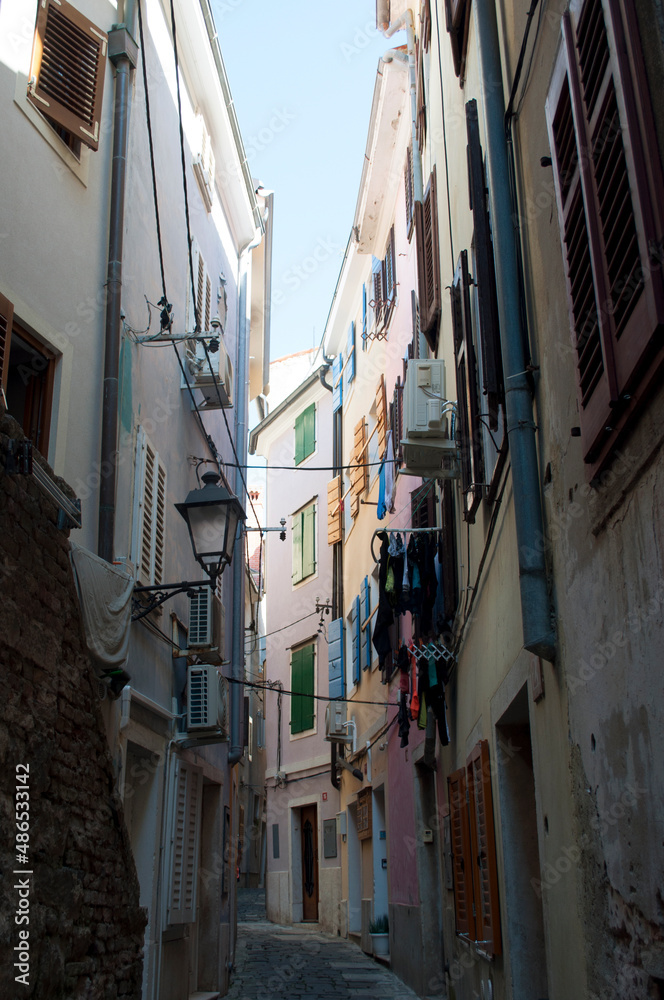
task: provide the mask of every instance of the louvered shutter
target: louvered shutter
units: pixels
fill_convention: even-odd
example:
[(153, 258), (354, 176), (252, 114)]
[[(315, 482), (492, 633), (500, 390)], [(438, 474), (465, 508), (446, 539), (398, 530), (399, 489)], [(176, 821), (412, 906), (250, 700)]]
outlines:
[(195, 285), (192, 285), (192, 279), (189, 267), (187, 267), (186, 290), (186, 302), (185, 325), (187, 334), (192, 334), (198, 329), (200, 329), (200, 323), (196, 315), (197, 309), (200, 310), (201, 300), (199, 292), (199, 278), (201, 262), (201, 257), (199, 247), (197, 242), (194, 238), (192, 241), (192, 265)]
[(368, 320), (367, 298), (366, 285), (363, 283), (362, 290), (362, 351), (367, 350), (368, 344), (367, 336), (368, 330), (367, 324)]
[(171, 874), (168, 909), (168, 924), (179, 924), (195, 922), (196, 916), (196, 896), (203, 780), (201, 770), (176, 758), (174, 779), (173, 828)]
[(383, 275), (383, 262), (376, 257), (372, 257), (373, 304), (376, 331), (381, 330), (384, 320), (384, 300)]
[(500, 912), (498, 894), (498, 883), (488, 740), (483, 740), (478, 743), (469, 757), (467, 763), (472, 853), (475, 865), (473, 874), (477, 940), (490, 955), (501, 955)]
[(489, 427), (494, 431), (498, 426), (498, 410), (503, 394), (503, 382), (496, 283), (493, 249), (490, 230), (486, 186), (482, 150), (480, 143), (477, 104), (474, 99), (466, 103), (466, 116), (468, 140), (468, 157), (470, 198), (474, 224), (474, 243), (479, 319), (479, 339), (481, 344), (483, 389), (487, 398)]
[(421, 329), (435, 355), (437, 349), (438, 337), (438, 322), (440, 317), (441, 301), (438, 227), (437, 210), (436, 174), (435, 167), (428, 181), (423, 204), (415, 203), (416, 246), (417, 250), (419, 299)]
[(4, 394), (5, 389), (6, 391), (8, 372), (13, 319), (13, 304), (6, 298), (0, 294), (0, 388)]
[(302, 546), (302, 570), (303, 578), (306, 578), (315, 572), (316, 564), (316, 527), (315, 504), (311, 504), (304, 511), (302, 515), (303, 521), (302, 531), (303, 535)]
[(352, 465), (350, 478), (351, 482), (351, 489), (355, 503), (351, 505), (351, 514), (355, 510), (359, 513), (359, 498), (368, 486), (367, 450), (365, 446), (366, 442), (366, 422), (363, 416), (354, 429), (354, 445), (351, 460)]
[(339, 618), (330, 622), (328, 629), (328, 655), (329, 677), (329, 699), (345, 698), (344, 641), (344, 625), (343, 618)]
[(387, 407), (385, 381), (384, 375), (382, 373), (377, 388), (375, 399), (379, 458), (382, 458), (385, 452), (387, 437)]
[(473, 908), (472, 858), (471, 853), (469, 815), (466, 791), (466, 773), (463, 767), (447, 777), (448, 789), (454, 893), (455, 921), (457, 933), (467, 935), (471, 940), (475, 940), (475, 922)]
[(656, 377), (662, 361), (661, 331), (664, 324), (664, 284), (661, 266), (652, 267), (651, 248), (660, 245), (663, 228), (661, 192), (664, 185), (652, 118), (650, 98), (645, 85), (641, 47), (633, 3), (620, 4), (613, 0), (586, 0), (574, 29), (569, 11), (563, 17), (564, 50), (547, 101), (547, 116), (554, 159), (554, 173), (566, 267), (568, 294), (577, 362), (577, 379), (584, 458), (595, 474), (609, 454), (613, 442)]
[(342, 527), (343, 523), (342, 506), (342, 477), (337, 475), (328, 485), (327, 495), (328, 511), (328, 544), (332, 545), (342, 540)]
[(454, 489), (451, 480), (443, 480), (441, 498), (441, 532), (442, 554), (442, 579), (444, 610), (445, 617), (449, 620), (454, 619), (456, 612), (458, 600), (458, 579)]
[(413, 167), (413, 153), (412, 144), (408, 147), (404, 172), (406, 220), (408, 238), (411, 239), (414, 216), (414, 190)]
[(426, 101), (424, 77), (424, 66), (423, 62), (424, 50), (421, 44), (418, 47), (416, 94), (417, 117), (416, 128), (416, 134), (420, 151), (423, 149), (426, 136), (426, 126), (427, 122), (426, 109)]
[(469, 25), (471, 4), (470, 0), (445, 0), (446, 24), (450, 37), (455, 73), (460, 79), (460, 83), (464, 82), (468, 39)]
[(353, 601), (351, 615), (351, 632), (352, 654), (352, 675), (353, 683), (357, 685), (360, 683), (361, 667), (361, 649), (360, 608), (360, 598), (358, 594)]
[(301, 512), (293, 516), (292, 529), (292, 579), (293, 583), (297, 583), (303, 579), (303, 513)]
[(355, 378), (356, 370), (355, 337), (355, 324), (353, 320), (350, 325), (347, 336), (347, 354), (346, 373), (347, 383), (349, 383)]
[(143, 427), (139, 427), (137, 441), (134, 493), (134, 507), (132, 533), (132, 560), (137, 569), (137, 577), (144, 586), (162, 583), (164, 576), (166, 493), (166, 471), (156, 451), (145, 434)]
[(291, 733), (295, 734), (303, 730), (302, 719), (302, 686), (303, 682), (302, 677), (302, 649), (292, 650), (291, 661)]
[(38, 9), (27, 99), (41, 112), (93, 150), (98, 150), (108, 36), (65, 0), (41, 0)]
[(467, 252), (463, 250), (460, 255), (452, 288), (452, 310), (455, 352), (458, 409), (458, 436), (460, 447), (462, 490), (464, 499), (464, 519), (472, 524), (483, 493), (484, 470), (476, 359), (472, 333), (472, 321), (470, 301), (470, 290), (471, 282), (468, 270)]
[(386, 299), (389, 304), (392, 303), (396, 293), (395, 253), (394, 236), (394, 228), (392, 227), (388, 241), (385, 259), (385, 273)]
[(342, 408), (343, 400), (343, 379), (342, 375), (343, 367), (343, 357), (341, 351), (333, 360), (332, 368), (333, 390), (333, 413)]
[(315, 451), (315, 404), (311, 404), (295, 419), (295, 465), (299, 465), (301, 462)]
[(421, 43), (425, 51), (428, 51), (431, 35), (431, 9), (430, 0), (423, 0), (421, 8)]
[(369, 669), (371, 665), (371, 623), (370, 619), (371, 609), (371, 600), (369, 579), (366, 575), (362, 584), (361, 611), (361, 665), (363, 670)]

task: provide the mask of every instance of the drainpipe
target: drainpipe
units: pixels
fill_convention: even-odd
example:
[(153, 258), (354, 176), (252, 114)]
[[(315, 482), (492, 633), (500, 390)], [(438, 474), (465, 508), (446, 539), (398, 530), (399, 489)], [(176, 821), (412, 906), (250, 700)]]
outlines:
[[(243, 542), (244, 534), (240, 524), (235, 545), (233, 563), (233, 617), (231, 667), (231, 677), (236, 683), (230, 684), (230, 743), (228, 761), (230, 767), (238, 763), (243, 755), (243, 744), (241, 736), (241, 724), (244, 688), (242, 682), (244, 678), (244, 579), (245, 571)], [(246, 312), (247, 294), (247, 269), (243, 268), (240, 281), (237, 371), (236, 384), (237, 388), (235, 434), (235, 445), (240, 464), (247, 453), (247, 424), (249, 353), (249, 341)], [(243, 496), (242, 470), (238, 467), (235, 471), (234, 489), (237, 497)]]
[(554, 662), (556, 640), (548, 592), (546, 567), (542, 543), (544, 536), (536, 437), (531, 394), (527, 380), (526, 359), (519, 306), (518, 262), (510, 196), (508, 159), (504, 120), (505, 110), (499, 42), (494, 0), (475, 0), (475, 8), (486, 124), (487, 166), (490, 197), (506, 402), (507, 426), (514, 490), (514, 507), (516, 521), (524, 648), (549, 661)]
[(127, 0), (124, 6), (124, 23), (114, 26), (108, 36), (108, 55), (115, 68), (113, 145), (109, 221), (109, 243), (106, 287), (107, 291), (104, 345), (104, 363), (100, 466), (101, 473), (98, 528), (98, 555), (110, 563), (114, 558), (115, 506), (116, 502), (119, 371), (119, 357), (121, 333), (121, 302), (125, 187), (126, 179), (131, 72), (137, 65), (138, 48), (133, 38), (135, 15), (135, 0)]
[[(423, 203), (423, 182), (422, 163), (419, 144), (417, 136), (417, 70), (415, 50), (415, 40), (413, 16), (411, 9), (407, 9), (393, 24), (389, 24), (389, 4), (379, 1), (377, 8), (377, 26), (382, 30), (384, 35), (389, 38), (399, 30), (405, 29), (407, 34), (407, 57), (410, 83), (412, 159), (414, 201)], [(405, 55), (397, 50), (391, 50), (382, 57), (383, 61), (387, 63), (395, 59), (405, 59)], [(380, 10), (386, 7), (387, 11)]]

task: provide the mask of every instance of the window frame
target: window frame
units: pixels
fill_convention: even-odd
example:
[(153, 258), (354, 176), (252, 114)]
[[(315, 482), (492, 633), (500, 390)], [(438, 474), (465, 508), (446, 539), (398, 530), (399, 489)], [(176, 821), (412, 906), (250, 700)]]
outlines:
[[(296, 418), (294, 424), (295, 443), (294, 456), (294, 463), (296, 467), (316, 453), (316, 403), (312, 401)], [(300, 443), (301, 450), (298, 450), (298, 438)]]
[[(317, 498), (315, 498), (302, 507), (292, 515), (291, 529), (292, 537), (292, 570), (291, 579), (294, 587), (316, 575), (317, 567), (317, 547), (316, 543), (317, 517)], [(307, 557), (305, 549), (307, 524), (310, 524), (311, 535), (310, 544), (311, 558), (309, 563), (305, 561)], [(299, 546), (299, 555), (296, 553)]]
[(437, 352), (441, 309), (441, 290), (437, 193), (436, 170), (435, 165), (429, 177), (423, 203), (415, 202), (415, 223), (418, 281), (418, 295), (421, 331), (425, 337), (434, 356)]

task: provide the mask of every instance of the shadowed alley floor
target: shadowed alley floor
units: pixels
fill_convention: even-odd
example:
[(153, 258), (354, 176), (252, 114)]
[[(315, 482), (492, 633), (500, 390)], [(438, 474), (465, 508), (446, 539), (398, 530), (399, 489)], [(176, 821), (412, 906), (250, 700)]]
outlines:
[(315, 925), (302, 924), (290, 927), (274, 924), (265, 920), (265, 890), (238, 889), (238, 939), (235, 964), (228, 1000), (299, 1000), (305, 998), (328, 1000), (355, 1000), (364, 996), (369, 1000), (417, 1000), (416, 994), (402, 983), (391, 971), (367, 956), (353, 942), (319, 933)]

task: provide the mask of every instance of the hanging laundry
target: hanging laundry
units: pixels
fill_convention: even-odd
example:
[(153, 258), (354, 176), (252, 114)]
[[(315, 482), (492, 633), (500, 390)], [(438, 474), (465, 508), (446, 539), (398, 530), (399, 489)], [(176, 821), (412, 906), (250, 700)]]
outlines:
[(381, 539), (381, 544), (379, 566), (379, 594), (378, 609), (373, 629), (372, 642), (379, 659), (379, 664), (382, 670), (388, 657), (392, 653), (392, 648), (389, 633), (389, 627), (393, 624), (394, 618), (386, 590), (389, 556), (388, 551), (389, 541), (387, 533), (383, 531), (376, 536)]
[(387, 437), (386, 451), (379, 470), (379, 493), (377, 511), (377, 515), (378, 519), (383, 520), (388, 512), (394, 513), (394, 493), (395, 489), (394, 466), (394, 456), (392, 444), (392, 432), (389, 431)]

